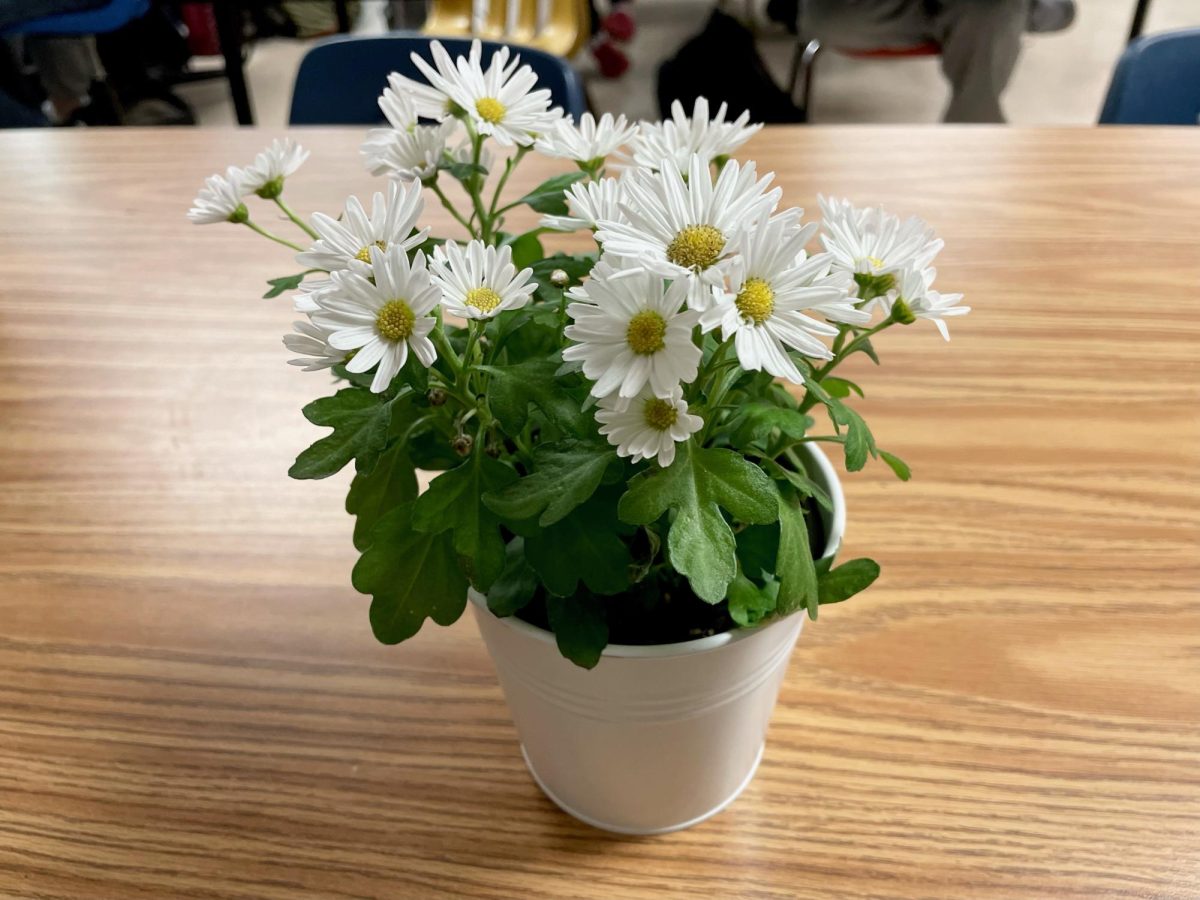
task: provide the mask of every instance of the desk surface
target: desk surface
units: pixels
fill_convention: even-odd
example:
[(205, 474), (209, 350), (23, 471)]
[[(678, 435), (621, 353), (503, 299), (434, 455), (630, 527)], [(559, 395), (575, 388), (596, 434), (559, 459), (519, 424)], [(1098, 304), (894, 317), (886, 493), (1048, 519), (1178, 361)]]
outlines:
[[(883, 341), (884, 370), (853, 362), (869, 396), (860, 406), (882, 443), (911, 462), (916, 478), (901, 485), (880, 465), (846, 478), (849, 554), (873, 554), (885, 572), (871, 592), (823, 613), (795, 652), (758, 777), (735, 806), (697, 829), (639, 840), (600, 834), (560, 814), (529, 781), (491, 665), (469, 619), (390, 649), (373, 642), (364, 599), (349, 587), (351, 520), (341, 511), (346, 478), (296, 484), (284, 475), (294, 455), (318, 434), (298, 412), (326, 383), (284, 365), (289, 302), (260, 300), (265, 279), (294, 271), (286, 254), (232, 226), (190, 227), (183, 214), (202, 175), (249, 156), (272, 136), (260, 131), (53, 131), (0, 134), (0, 896), (48, 898), (653, 897), (1179, 897), (1200, 895), (1200, 181), (1200, 130), (768, 129), (743, 154), (778, 172), (789, 202), (814, 208), (818, 189), (924, 216), (947, 238), (939, 279), (975, 307), (944, 346), (931, 326), (907, 328)], [(359, 132), (324, 130), (301, 134), (315, 154), (288, 194), (297, 208), (335, 211), (347, 193), (372, 187), (355, 156)], [(518, 192), (548, 173), (535, 160), (513, 181)]]

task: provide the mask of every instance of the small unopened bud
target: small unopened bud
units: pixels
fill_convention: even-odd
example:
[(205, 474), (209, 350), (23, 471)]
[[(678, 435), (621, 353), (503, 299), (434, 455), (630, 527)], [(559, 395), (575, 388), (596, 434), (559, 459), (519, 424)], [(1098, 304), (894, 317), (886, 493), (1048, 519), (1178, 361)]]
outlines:
[(550, 282), (554, 285), (560, 288), (566, 287), (570, 282), (570, 277), (566, 271), (562, 269), (555, 269), (550, 274)]
[(454, 438), (451, 443), (452, 448), (456, 454), (462, 457), (466, 457), (471, 453), (473, 446), (473, 440), (470, 435), (462, 434)]
[(235, 224), (241, 224), (246, 223), (249, 219), (249, 215), (248, 210), (245, 204), (241, 203), (228, 217), (228, 221)]
[(282, 195), (284, 184), (284, 178), (281, 175), (265, 183), (262, 187), (258, 188), (255, 192), (260, 198), (271, 200), (278, 198)]
[(447, 396), (443, 389), (435, 387), (430, 389), (427, 394), (427, 399), (431, 406), (439, 407), (445, 404)]
[(891, 308), (891, 317), (898, 323), (904, 325), (909, 325), (914, 323), (916, 318), (913, 312), (907, 303), (901, 298), (897, 298), (894, 302)]
[(501, 453), (499, 446), (492, 444), (487, 447), (485, 451), (488, 456), (494, 459), (499, 457)]

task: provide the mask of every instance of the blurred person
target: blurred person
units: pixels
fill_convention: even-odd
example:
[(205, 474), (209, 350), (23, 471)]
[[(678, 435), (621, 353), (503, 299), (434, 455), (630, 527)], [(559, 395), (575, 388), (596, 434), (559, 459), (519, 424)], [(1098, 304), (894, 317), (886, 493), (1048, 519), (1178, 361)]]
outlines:
[(1074, 0), (801, 0), (800, 33), (824, 44), (844, 50), (871, 50), (909, 47), (932, 41), (940, 45), (941, 67), (953, 91), (943, 119), (948, 122), (1004, 122), (1000, 99), (1014, 69), (1019, 54), (1021, 34), (1026, 31), (1044, 33), (1066, 29), (1075, 16)]

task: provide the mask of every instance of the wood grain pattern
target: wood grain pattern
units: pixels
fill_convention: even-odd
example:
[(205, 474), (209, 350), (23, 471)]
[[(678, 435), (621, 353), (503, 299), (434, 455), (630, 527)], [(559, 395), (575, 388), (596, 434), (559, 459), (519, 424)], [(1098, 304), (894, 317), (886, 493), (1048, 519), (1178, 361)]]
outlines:
[[(491, 666), (470, 620), (391, 649), (372, 641), (363, 599), (349, 587), (351, 521), (341, 509), (347, 479), (295, 484), (284, 472), (316, 433), (298, 411), (326, 382), (288, 368), (279, 341), (291, 319), (286, 300), (259, 300), (265, 279), (294, 271), (287, 255), (233, 227), (192, 228), (182, 216), (202, 175), (250, 156), (273, 135), (255, 131), (47, 131), (0, 134), (0, 883), (0, 896), (28, 898), (501, 898), (1200, 897), (1200, 299), (1200, 134), (1198, 130), (767, 129), (745, 152), (778, 173), (790, 202), (813, 208), (818, 189), (924, 216), (946, 237), (940, 284), (966, 293), (976, 313), (953, 323), (950, 345), (922, 324), (886, 336), (882, 371), (859, 358), (845, 368), (869, 389), (862, 408), (882, 444), (911, 462), (916, 479), (904, 486), (878, 465), (845, 480), (850, 512), (847, 553), (876, 555), (885, 575), (867, 595), (823, 612), (795, 654), (757, 780), (735, 806), (696, 830), (654, 839), (600, 834), (559, 814), (527, 778)], [(347, 193), (373, 187), (355, 159), (359, 133), (324, 130), (301, 134), (315, 156), (289, 193), (295, 207), (334, 211)], [(535, 161), (513, 179), (521, 192), (552, 171)]]

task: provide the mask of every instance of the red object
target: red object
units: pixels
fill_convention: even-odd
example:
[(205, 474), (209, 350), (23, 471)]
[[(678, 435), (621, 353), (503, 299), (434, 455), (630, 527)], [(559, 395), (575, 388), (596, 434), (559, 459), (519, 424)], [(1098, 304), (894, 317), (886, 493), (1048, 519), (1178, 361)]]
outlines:
[(601, 30), (607, 33), (614, 41), (625, 42), (631, 39), (636, 31), (636, 24), (632, 16), (622, 8), (618, 7), (604, 18), (600, 24)]
[(881, 48), (865, 50), (858, 49), (836, 48), (838, 53), (853, 58), (893, 58), (935, 56), (941, 54), (941, 45), (935, 42), (927, 42), (907, 47)]
[(211, 3), (188, 2), (181, 5), (180, 12), (182, 20), (188, 31), (187, 43), (194, 56), (214, 56), (221, 55), (221, 51), (213, 8)]
[(597, 62), (601, 75), (606, 78), (617, 78), (624, 74), (630, 66), (629, 58), (610, 40), (604, 40), (593, 45), (591, 51)]

